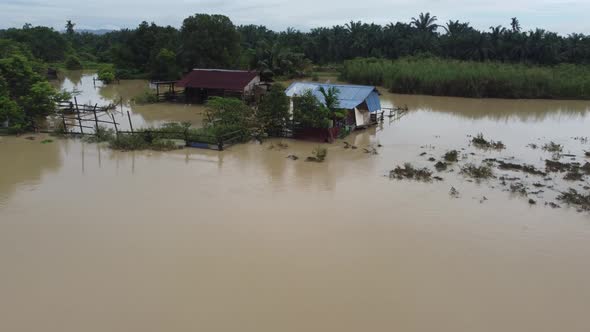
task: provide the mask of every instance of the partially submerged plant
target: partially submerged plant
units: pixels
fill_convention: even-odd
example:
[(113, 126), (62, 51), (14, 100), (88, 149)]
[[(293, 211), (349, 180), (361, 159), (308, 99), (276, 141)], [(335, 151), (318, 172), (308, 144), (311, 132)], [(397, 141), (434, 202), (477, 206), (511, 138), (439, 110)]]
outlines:
[(460, 197), (460, 193), (459, 192), (456, 188), (452, 187), (451, 188), (449, 192), (449, 195), (454, 198), (458, 198)]
[(431, 181), (432, 176), (432, 172), (426, 168), (418, 169), (414, 167), (411, 163), (405, 163), (403, 167), (398, 166), (394, 169), (390, 171), (389, 176), (392, 179), (396, 178), (397, 179), (413, 179), (419, 181), (427, 182)]
[(446, 162), (438, 161), (434, 166), (436, 170), (440, 172), (446, 170), (448, 165), (447, 164)]
[(469, 163), (471, 164), (467, 164), (461, 169), (461, 173), (465, 174), (465, 175), (475, 179), (487, 179), (493, 177), (493, 172), (491, 167), (487, 165), (483, 165), (477, 166), (473, 164)]
[(566, 203), (570, 205), (576, 206), (581, 209), (586, 211), (590, 211), (590, 194), (585, 195), (581, 193), (579, 193), (574, 189), (570, 187), (569, 191), (561, 193), (557, 198), (557, 199)]
[(447, 162), (457, 162), (458, 160), (459, 152), (456, 150), (451, 150), (447, 152), (446, 152), (443, 157)]
[(472, 142), (476, 147), (488, 149), (495, 149), (500, 150), (505, 149), (505, 145), (500, 141), (486, 140), (482, 134), (481, 133), (476, 136), (472, 138)]
[(312, 156), (306, 158), (306, 161), (315, 162), (323, 162), (325, 159), (327, 155), (327, 149), (323, 147), (319, 146), (317, 146), (312, 152)]
[(542, 149), (549, 152), (556, 153), (561, 153), (563, 150), (563, 145), (555, 143), (555, 142), (552, 141), (548, 143), (544, 145), (543, 145)]

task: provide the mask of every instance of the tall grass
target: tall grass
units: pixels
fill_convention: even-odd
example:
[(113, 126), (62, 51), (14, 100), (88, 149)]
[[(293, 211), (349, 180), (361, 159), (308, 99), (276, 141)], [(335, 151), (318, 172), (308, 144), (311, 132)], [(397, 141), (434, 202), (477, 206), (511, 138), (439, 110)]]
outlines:
[(472, 62), (434, 58), (403, 58), (396, 60), (370, 59), (358, 59), (346, 61), (341, 70), (341, 79), (358, 84), (381, 85), (393, 92), (413, 94), (426, 94), (430, 95), (487, 98), (536, 98), (559, 99), (590, 99), (590, 66), (563, 64), (553, 67), (530, 66), (522, 64), (509, 64), (493, 62)]

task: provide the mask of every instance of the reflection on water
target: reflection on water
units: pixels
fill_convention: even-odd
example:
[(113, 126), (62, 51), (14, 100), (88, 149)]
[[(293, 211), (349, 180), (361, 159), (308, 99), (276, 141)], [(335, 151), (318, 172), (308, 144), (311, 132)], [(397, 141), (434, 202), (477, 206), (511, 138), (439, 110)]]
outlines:
[[(165, 153), (148, 151), (124, 153), (76, 140), (60, 140), (46, 145), (20, 138), (1, 138), (0, 156), (19, 161), (0, 176), (0, 295), (0, 331), (189, 331), (350, 331), (377, 330), (408, 331), (588, 331), (587, 309), (590, 304), (590, 266), (587, 262), (590, 245), (590, 216), (567, 208), (530, 207), (525, 200), (483, 183), (470, 183), (456, 171), (439, 174), (446, 180), (429, 184), (388, 180), (387, 171), (407, 161), (433, 168), (427, 157), (439, 157), (450, 148), (462, 149), (471, 161), (505, 156), (540, 167), (548, 154), (525, 146), (552, 140), (565, 145), (566, 152), (580, 156), (590, 146), (571, 137), (587, 136), (590, 122), (585, 103), (553, 101), (502, 106), (506, 101), (479, 101), (455, 99), (456, 109), (448, 98), (388, 95), (384, 100), (410, 106), (412, 110), (400, 120), (355, 133), (346, 139), (360, 149), (342, 149), (343, 143), (329, 144), (326, 163), (304, 163), (317, 143), (283, 140), (287, 149), (276, 149), (278, 140), (234, 146), (223, 152), (187, 149)], [(469, 136), (480, 132), (507, 145), (504, 151), (480, 151), (469, 145)], [(126, 104), (144, 123), (156, 123), (173, 114), (158, 108), (140, 110)], [(382, 144), (377, 156), (364, 153), (362, 148)], [(451, 186), (458, 188), (462, 197), (456, 200), (447, 195)], [(562, 174), (550, 180), (559, 188)], [(292, 153), (300, 157), (296, 162), (285, 158)], [(556, 195), (547, 189), (547, 200)]]
[(574, 120), (583, 118), (590, 110), (590, 101), (554, 100), (525, 100), (495, 99), (482, 99), (426, 96), (422, 95), (409, 95), (395, 94), (384, 92), (381, 97), (383, 106), (387, 107), (407, 105), (410, 110), (427, 110), (438, 112), (450, 113), (454, 115), (471, 119), (477, 119), (488, 118), (494, 120), (511, 120), (530, 121), (534, 122), (543, 120), (547, 117), (570, 118)]
[(189, 122), (196, 126), (201, 126), (204, 110), (202, 105), (192, 105), (165, 103), (138, 105), (133, 102), (133, 98), (149, 89), (149, 83), (145, 80), (123, 80), (119, 83), (115, 83), (106, 85), (94, 80), (97, 75), (92, 71), (67, 71), (64, 76), (60, 75), (59, 80), (53, 83), (60, 89), (75, 93), (78, 103), (83, 104), (105, 106), (111, 104), (119, 105), (113, 113), (122, 130), (130, 129), (127, 113), (129, 111), (134, 128), (159, 126), (167, 122)]

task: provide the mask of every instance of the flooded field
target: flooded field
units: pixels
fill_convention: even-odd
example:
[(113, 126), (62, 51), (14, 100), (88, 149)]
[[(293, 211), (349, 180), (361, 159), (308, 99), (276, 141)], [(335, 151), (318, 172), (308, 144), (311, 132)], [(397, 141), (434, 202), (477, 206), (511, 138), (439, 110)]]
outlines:
[[(492, 158), (532, 166), (545, 172), (546, 160), (557, 157), (540, 147), (552, 141), (563, 146), (559, 161), (586, 163), (590, 144), (580, 137), (589, 136), (590, 106), (589, 102), (483, 100), (383, 94), (383, 106), (406, 105), (411, 109), (405, 117), (354, 134), (344, 140), (358, 149), (345, 149), (343, 140), (329, 146), (325, 163), (304, 162), (317, 143), (277, 140), (239, 145), (222, 152), (192, 149), (169, 152), (122, 152), (72, 139), (40, 144), (45, 137), (0, 137), (0, 154), (4, 160), (0, 184), (0, 331), (139, 331), (467, 331), (588, 331), (590, 298), (590, 214), (556, 200), (559, 193), (571, 187), (587, 194), (588, 179), (566, 181), (562, 172), (548, 172), (544, 177), (492, 166), (495, 178), (477, 181), (461, 173), (462, 166)], [(201, 121), (202, 107), (163, 104), (135, 106), (128, 100), (148, 85), (142, 81), (131, 81), (90, 91), (92, 76), (81, 76), (81, 102), (116, 102), (122, 98), (136, 121), (155, 126), (168, 121)], [(389, 178), (389, 171), (407, 162), (429, 169), (444, 180), (425, 182)], [(505, 150), (480, 149), (469, 142), (478, 133), (505, 144)], [(439, 161), (444, 153), (453, 149), (459, 150), (459, 160), (438, 173), (429, 157)], [(527, 195), (509, 190), (513, 181), (525, 185)], [(518, 178), (503, 185), (501, 178)], [(64, 86), (77, 80), (68, 77)], [(453, 186), (459, 194), (448, 194)], [(286, 158), (297, 154), (299, 161)], [(559, 209), (544, 204), (554, 202)]]

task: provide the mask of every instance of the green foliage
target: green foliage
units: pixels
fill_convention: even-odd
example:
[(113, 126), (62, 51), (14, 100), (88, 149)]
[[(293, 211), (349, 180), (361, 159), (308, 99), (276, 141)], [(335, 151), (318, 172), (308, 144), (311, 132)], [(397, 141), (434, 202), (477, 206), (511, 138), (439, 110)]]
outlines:
[(323, 106), (312, 93), (310, 90), (301, 95), (293, 98), (293, 114), (294, 122), (300, 126), (306, 128), (329, 128), (331, 124), (332, 115), (329, 109)]
[(228, 17), (220, 15), (196, 14), (185, 19), (180, 30), (180, 41), (183, 51), (181, 55), (181, 59), (185, 69), (190, 70), (196, 67), (201, 68), (225, 68), (235, 66), (239, 58), (240, 50), (240, 37), (234, 25)]
[(43, 117), (48, 115), (55, 110), (55, 103), (57, 94), (55, 90), (47, 81), (41, 81), (33, 84), (30, 89), (29, 93), (25, 96), (21, 97), (21, 103), (28, 117)]
[(64, 60), (65, 54), (70, 51), (70, 47), (65, 38), (58, 32), (51, 28), (39, 26), (37, 27), (33, 27), (28, 24), (21, 29), (11, 28), (0, 32), (0, 38), (3, 38), (12, 40), (26, 46), (31, 52), (34, 57), (49, 62), (55, 62)]
[(24, 111), (20, 108), (16, 102), (10, 99), (7, 95), (2, 95), (4, 96), (0, 96), (0, 128), (6, 125), (10, 127), (18, 127), (22, 126), (25, 122), (25, 115)]
[(286, 95), (284, 86), (280, 84), (273, 84), (258, 107), (256, 114), (257, 125), (264, 127), (264, 130), (271, 133), (281, 131), (285, 128), (290, 115), (289, 113), (290, 101)]
[(109, 141), (109, 147), (116, 150), (128, 151), (139, 150), (147, 149), (149, 146), (149, 142), (145, 140), (144, 135), (128, 134), (121, 134), (115, 138)]
[(146, 104), (157, 103), (158, 101), (158, 96), (151, 90), (144, 90), (141, 94), (133, 98), (134, 101), (138, 104)]
[(42, 117), (51, 113), (54, 109), (56, 100), (63, 95), (57, 93), (54, 89), (38, 71), (42, 69), (28, 52), (23, 52), (21, 47), (14, 42), (0, 41), (0, 123), (18, 130), (23, 129), (31, 125), (36, 117)]
[(351, 82), (361, 84), (382, 85), (394, 92), (467, 97), (516, 98), (552, 98), (575, 99), (590, 99), (590, 66), (562, 65), (554, 67), (532, 67), (519, 64), (487, 63), (469, 62), (431, 58), (406, 58), (393, 61), (389, 61), (373, 59), (358, 59), (345, 62), (340, 77)]
[(68, 55), (66, 58), (65, 63), (65, 67), (70, 70), (78, 70), (83, 68), (82, 64), (80, 60), (77, 56), (73, 55)]
[(181, 70), (177, 66), (176, 54), (174, 52), (167, 49), (163, 48), (158, 53), (154, 60), (151, 63), (151, 71), (150, 78), (157, 80), (174, 80), (179, 78)]
[(242, 132), (244, 139), (250, 135), (255, 128), (254, 110), (239, 99), (232, 98), (212, 97), (206, 102), (207, 110), (205, 122), (205, 128), (216, 137), (220, 137), (235, 132)]
[(111, 65), (104, 65), (99, 68), (97, 73), (98, 79), (105, 83), (106, 84), (113, 82), (116, 78), (115, 71), (114, 67)]

